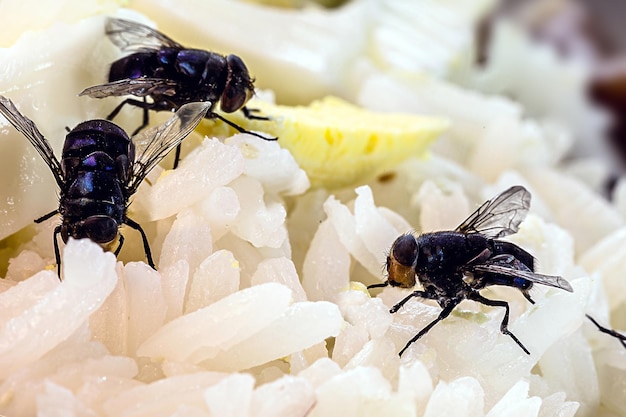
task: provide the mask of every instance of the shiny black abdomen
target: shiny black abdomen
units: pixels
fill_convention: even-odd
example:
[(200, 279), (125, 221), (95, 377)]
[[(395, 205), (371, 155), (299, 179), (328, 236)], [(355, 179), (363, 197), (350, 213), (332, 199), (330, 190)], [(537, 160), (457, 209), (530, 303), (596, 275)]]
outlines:
[(122, 58), (112, 63), (110, 68), (109, 77), (109, 81), (116, 81), (128, 78), (134, 79), (141, 77), (155, 77), (159, 68), (162, 68), (162, 64), (159, 63), (158, 57), (156, 52), (138, 52)]
[(504, 241), (493, 240), (493, 251), (494, 255), (511, 255), (513, 256), (527, 267), (530, 271), (534, 271), (534, 257), (530, 253), (513, 243)]
[(68, 133), (65, 140), (61, 158), (61, 165), (64, 176), (70, 184), (73, 179), (77, 177), (81, 171), (114, 171), (121, 181), (127, 181), (130, 174), (131, 165), (134, 160), (134, 146), (125, 132), (115, 124), (106, 120), (91, 120), (78, 125)]

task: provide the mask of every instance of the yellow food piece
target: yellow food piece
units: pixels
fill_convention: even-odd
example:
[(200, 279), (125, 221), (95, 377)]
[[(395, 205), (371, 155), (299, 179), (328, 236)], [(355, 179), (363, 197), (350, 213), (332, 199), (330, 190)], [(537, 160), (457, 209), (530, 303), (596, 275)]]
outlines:
[[(405, 114), (376, 113), (361, 108), (335, 97), (327, 97), (308, 106), (289, 107), (251, 99), (246, 107), (257, 110), (259, 115), (270, 117), (270, 121), (246, 119), (241, 112), (223, 115), (227, 119), (248, 130), (261, 132), (279, 138), (279, 144), (290, 151), (295, 159), (309, 176), (312, 187), (324, 187), (332, 189), (365, 181), (391, 168), (410, 157), (423, 155), (427, 148), (449, 125), (448, 119)], [(231, 135), (237, 132), (220, 121), (202, 122), (198, 132), (208, 135)]]
[(356, 281), (350, 281), (348, 288), (346, 288), (346, 292), (347, 290), (354, 291), (360, 291), (367, 295), (369, 297), (371, 296), (368, 290), (367, 291), (367, 286), (360, 282)]

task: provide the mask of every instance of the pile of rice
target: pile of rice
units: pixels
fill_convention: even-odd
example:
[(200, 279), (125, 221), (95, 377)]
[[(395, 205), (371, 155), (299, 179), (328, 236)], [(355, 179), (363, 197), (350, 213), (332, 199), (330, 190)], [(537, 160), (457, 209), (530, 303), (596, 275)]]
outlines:
[[(601, 333), (583, 317), (588, 312), (604, 324), (626, 329), (626, 187), (619, 183), (611, 204), (597, 193), (607, 173), (605, 158), (563, 159), (584, 140), (598, 140), (605, 118), (585, 100), (586, 67), (559, 60), (552, 51), (532, 44), (514, 25), (502, 23), (496, 31), (489, 66), (479, 69), (472, 64), (472, 25), (492, 5), (489, 1), (424, 2), (415, 8), (411, 0), (382, 2), (355, 1), (339, 11), (284, 10), (222, 0), (202, 2), (135, 1), (124, 11), (113, 2), (59, 2), (55, 9), (5, 24), (18, 35), (2, 40), (0, 92), (14, 100), (59, 150), (66, 126), (105, 115), (115, 101), (77, 98), (75, 93), (106, 78), (107, 64), (121, 54), (101, 35), (105, 13), (154, 21), (170, 36), (186, 44), (205, 37), (204, 48), (212, 48), (212, 30), (220, 33), (219, 47), (243, 56), (262, 87), (274, 90), (278, 101), (299, 102), (333, 93), (372, 110), (421, 113), (447, 117), (452, 125), (426, 158), (410, 158), (380, 179), (340, 189), (310, 189), (307, 175), (281, 145), (241, 133), (229, 138), (204, 137), (194, 132), (185, 142), (184, 160), (176, 171), (154, 170), (134, 197), (129, 215), (146, 229), (159, 271), (144, 264), (142, 241), (134, 230), (123, 228), (126, 244), (118, 259), (90, 241), (70, 241), (62, 250), (63, 282), (55, 274), (52, 234), (58, 218), (34, 226), (32, 220), (56, 208), (54, 178), (27, 141), (5, 122), (0, 143), (4, 182), (0, 227), (5, 278), (0, 281), (0, 416), (200, 417), (205, 416), (559, 416), (626, 415), (626, 351), (615, 339)], [(386, 252), (399, 233), (454, 229), (478, 205), (513, 184), (525, 185), (533, 195), (531, 213), (511, 240), (536, 256), (539, 273), (564, 276), (574, 288), (573, 293), (536, 285), (531, 293), (537, 304), (531, 306), (516, 289), (491, 287), (483, 295), (510, 302), (510, 330), (531, 350), (529, 356), (499, 330), (504, 310), (465, 301), (399, 358), (398, 350), (441, 311), (435, 303), (414, 299), (392, 316), (388, 309), (409, 292), (390, 287), (371, 298), (364, 286), (382, 281)], [(277, 33), (288, 33), (280, 59), (258, 46), (275, 38)], [(118, 121), (131, 131), (140, 113), (128, 111)], [(288, 70), (292, 77), (306, 77), (288, 84), (281, 73)], [(238, 32), (227, 31), (225, 24), (236, 19)], [(18, 1), (1, 4), (15, 14)], [(560, 99), (537, 103), (537, 94)], [(496, 94), (515, 93), (519, 102)], [(529, 76), (536, 68), (543, 78)]]

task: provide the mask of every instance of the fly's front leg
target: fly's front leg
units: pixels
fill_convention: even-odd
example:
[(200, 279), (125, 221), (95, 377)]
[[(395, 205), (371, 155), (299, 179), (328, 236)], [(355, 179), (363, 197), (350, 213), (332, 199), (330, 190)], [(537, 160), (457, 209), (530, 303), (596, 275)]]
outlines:
[(421, 330), (411, 339), (407, 343), (403, 349), (399, 353), (399, 357), (407, 350), (410, 345), (419, 339), (423, 336), (433, 327), (439, 322), (448, 317), (453, 310), (460, 301), (455, 301), (457, 302), (452, 302), (445, 306), (436, 319), (431, 322)]
[(144, 249), (145, 253), (149, 266), (156, 270), (156, 267), (152, 258), (151, 251), (147, 237), (144, 231), (140, 225), (134, 221), (128, 218), (125, 218), (124, 223), (136, 230), (140, 233), (143, 241)]
[(417, 297), (429, 299), (435, 299), (431, 293), (424, 291), (423, 291), (418, 290), (413, 292), (396, 304), (390, 309), (390, 313), (393, 314), (397, 312), (402, 306), (412, 298)]
[(206, 118), (216, 118), (227, 124), (235, 129), (241, 133), (246, 133), (268, 141), (274, 141), (279, 139), (276, 137), (266, 137), (257, 133), (249, 131), (233, 122), (227, 119), (216, 113), (208, 112)]
[(252, 108), (248, 108), (244, 106), (241, 110), (246, 118), (252, 120), (270, 120), (270, 118), (266, 116), (258, 116), (252, 113), (257, 113), (261, 111), (258, 109)]
[(33, 221), (37, 224), (41, 223), (47, 220), (60, 212), (57, 210), (59, 209), (52, 211), (38, 218)]
[(117, 257), (119, 254), (122, 248), (124, 241), (124, 236), (121, 234), (119, 234), (119, 242), (118, 246), (114, 252), (114, 255)]
[(61, 232), (62, 225), (59, 225), (55, 227), (53, 234), (53, 241), (55, 256), (55, 260), (57, 264), (57, 273), (58, 271), (59, 280), (61, 280), (61, 260), (59, 247), (58, 242), (58, 236)]

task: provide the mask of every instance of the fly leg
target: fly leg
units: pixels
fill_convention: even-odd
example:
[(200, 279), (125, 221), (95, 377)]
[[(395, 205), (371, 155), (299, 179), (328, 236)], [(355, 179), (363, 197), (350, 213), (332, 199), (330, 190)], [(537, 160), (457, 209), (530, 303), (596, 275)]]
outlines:
[(149, 124), (149, 116), (148, 111), (150, 106), (147, 102), (146, 97), (144, 97), (143, 100), (143, 105), (141, 106), (143, 110), (143, 114), (142, 123), (139, 127), (134, 130), (131, 136), (135, 136), (135, 135)]
[(59, 213), (58, 209), (56, 210), (54, 210), (38, 218), (33, 221), (37, 224), (41, 223), (47, 220), (55, 215)]
[[(54, 230), (53, 239), (55, 255), (55, 260), (57, 264), (57, 270), (60, 281), (61, 279), (61, 265), (60, 252), (58, 242), (58, 236), (61, 231), (61, 225), (57, 225)], [(58, 209), (50, 212), (33, 221), (37, 224), (42, 223), (55, 215), (59, 213)]]
[(407, 343), (403, 349), (399, 353), (400, 357), (407, 349), (410, 345), (419, 339), (423, 336), (433, 327), (439, 322), (446, 318), (451, 313), (458, 303), (458, 301), (452, 302), (445, 306), (436, 319), (431, 322), (421, 330), (411, 339)]
[(274, 141), (279, 139), (276, 137), (266, 137), (262, 135), (247, 130), (243, 128), (235, 123), (228, 120), (216, 113), (208, 112), (206, 118), (216, 118), (227, 124), (235, 129), (241, 133), (246, 133), (268, 141)]
[[(404, 353), (409, 346), (423, 336), (434, 326), (440, 321), (446, 318), (461, 300), (452, 299), (442, 307), (443, 308), (438, 317), (426, 326), (411, 339), (407, 343), (399, 353), (399, 357)], [(438, 300), (437, 295), (431, 292), (418, 290), (413, 292), (392, 307), (389, 312), (393, 314), (396, 312), (413, 297), (417, 297), (429, 299)]]
[(107, 116), (107, 120), (111, 121), (116, 117), (123, 107), (125, 105), (131, 105), (143, 109), (143, 115), (142, 124), (137, 128), (135, 130), (131, 136), (133, 136), (148, 125), (149, 119), (148, 110), (154, 107), (154, 103), (148, 103), (144, 96), (143, 101), (139, 101), (135, 99), (129, 98), (123, 101)]
[(626, 335), (621, 334), (615, 331), (602, 326), (593, 318), (590, 315), (586, 314), (586, 317), (602, 332), (606, 334), (608, 334), (618, 339), (622, 345), (626, 348)]
[(510, 336), (521, 348), (526, 354), (530, 355), (530, 352), (528, 350), (514, 334), (508, 330), (509, 310), (509, 304), (505, 301), (488, 299), (484, 297), (477, 292), (470, 292), (466, 295), (468, 299), (479, 302), (486, 305), (496, 307), (501, 307), (505, 308), (505, 314), (500, 326), (501, 333)]
[[(431, 299), (434, 299), (433, 294), (423, 291), (418, 290), (413, 292), (396, 304), (390, 309), (390, 313), (392, 314), (397, 312), (402, 306), (408, 302), (411, 298), (416, 297)], [(377, 285), (382, 285), (380, 284), (374, 284)]]
[[(55, 227), (53, 234), (53, 240), (55, 256), (55, 260), (57, 264), (57, 271), (59, 278), (60, 281), (61, 279), (61, 260), (59, 247), (58, 242), (58, 236), (61, 232), (61, 225), (59, 225)], [(51, 216), (46, 215), (49, 217)]]
[(115, 251), (114, 250), (114, 255), (117, 257), (121, 250), (124, 242), (124, 236), (121, 234), (119, 234), (119, 244)]
[(241, 110), (246, 118), (252, 120), (270, 120), (270, 118), (266, 116), (258, 116), (252, 113), (257, 113), (261, 110), (253, 108), (248, 108), (244, 106)]
[(179, 163), (181, 151), (181, 144), (180, 144), (176, 147), (175, 152), (173, 168), (171, 169), (176, 169)]
[(144, 231), (140, 225), (134, 221), (126, 217), (124, 223), (136, 230), (141, 234), (143, 242), (145, 254), (148, 262), (149, 266), (156, 270), (156, 267), (152, 258), (151, 252), (148, 240), (146, 235)]

